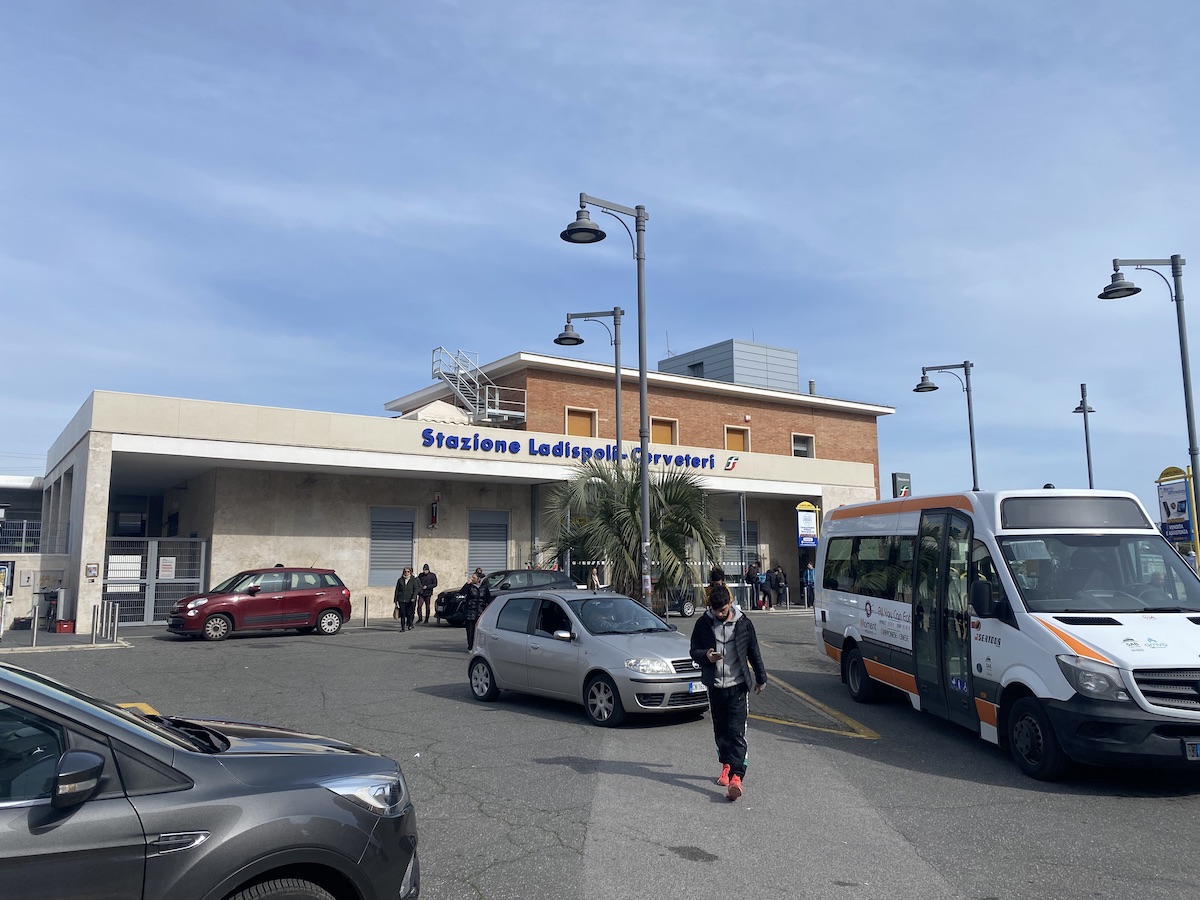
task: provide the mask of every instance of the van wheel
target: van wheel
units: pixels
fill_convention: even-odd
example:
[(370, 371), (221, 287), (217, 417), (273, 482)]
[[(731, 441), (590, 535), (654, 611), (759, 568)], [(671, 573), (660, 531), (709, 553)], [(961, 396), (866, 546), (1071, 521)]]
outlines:
[(857, 647), (848, 652), (846, 659), (846, 681), (850, 695), (854, 701), (861, 703), (872, 703), (878, 696), (878, 686), (867, 673), (861, 652)]
[(313, 883), (301, 879), (288, 878), (268, 881), (253, 885), (231, 896), (228, 900), (334, 900), (331, 894)]
[(202, 633), (205, 640), (210, 641), (220, 641), (225, 639), (232, 631), (232, 624), (229, 618), (224, 615), (219, 614), (211, 616), (205, 620)]
[(471, 663), (469, 669), (469, 679), (473, 697), (482, 702), (492, 702), (499, 696), (500, 692), (496, 686), (494, 674), (489, 664), (481, 658), (474, 658)]
[(619, 694), (613, 682), (608, 676), (602, 674), (594, 676), (587, 684), (584, 694), (584, 704), (589, 719), (595, 724), (606, 727), (614, 727), (624, 721), (626, 714)]
[(318, 617), (316, 626), (322, 635), (329, 636), (337, 634), (340, 630), (342, 626), (342, 618), (338, 610), (328, 609), (321, 612)]
[(1061, 776), (1069, 764), (1069, 759), (1062, 749), (1045, 709), (1037, 699), (1032, 697), (1022, 697), (1013, 704), (1008, 716), (1007, 738), (1012, 755), (1019, 768), (1027, 775), (1038, 780), (1051, 781)]

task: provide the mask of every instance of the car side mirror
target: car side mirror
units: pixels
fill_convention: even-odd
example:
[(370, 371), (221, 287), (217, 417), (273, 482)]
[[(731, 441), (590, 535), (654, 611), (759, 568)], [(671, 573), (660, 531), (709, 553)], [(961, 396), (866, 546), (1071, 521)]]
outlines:
[(261, 586), (255, 585), (247, 588), (245, 593), (252, 596), (260, 592), (261, 590)]
[(511, 582), (505, 581), (496, 589), (501, 590), (507, 590), (511, 589)]
[(574, 639), (575, 635), (571, 631), (565, 630), (558, 630), (553, 633), (553, 638), (558, 641), (569, 642)]
[(666, 623), (669, 630), (674, 631), (678, 631), (678, 627), (675, 623)]
[(977, 580), (972, 583), (969, 596), (969, 602), (972, 613), (980, 618), (995, 618), (999, 616), (1001, 604), (996, 597), (990, 582)]
[(53, 780), (51, 802), (53, 808), (62, 809), (80, 805), (88, 799), (96, 792), (104, 765), (104, 758), (91, 751), (73, 749), (64, 753), (58, 763)]

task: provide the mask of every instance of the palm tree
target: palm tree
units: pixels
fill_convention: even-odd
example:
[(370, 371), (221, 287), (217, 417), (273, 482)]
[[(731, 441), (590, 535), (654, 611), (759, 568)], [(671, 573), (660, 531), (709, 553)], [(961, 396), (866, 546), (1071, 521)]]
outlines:
[[(551, 490), (547, 507), (550, 516), (551, 550), (557, 555), (569, 551), (574, 559), (606, 560), (610, 583), (616, 591), (639, 598), (641, 577), (640, 559), (641, 525), (639, 470), (636, 462), (621, 463), (593, 460), (578, 467), (571, 479)], [(650, 483), (650, 529), (651, 559), (658, 571), (658, 593), (691, 583), (689, 565), (719, 558), (720, 538), (707, 510), (706, 499), (700, 480), (689, 471), (672, 469), (660, 474), (652, 473)]]

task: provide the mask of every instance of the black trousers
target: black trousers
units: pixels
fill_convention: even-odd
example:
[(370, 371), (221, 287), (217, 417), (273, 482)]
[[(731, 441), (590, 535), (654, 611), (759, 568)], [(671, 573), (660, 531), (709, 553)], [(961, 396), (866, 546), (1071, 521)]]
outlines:
[(467, 619), (465, 623), (466, 631), (467, 647), (469, 651), (473, 648), (476, 626), (476, 619)]
[[(429, 617), (431, 601), (431, 596), (418, 595), (417, 602), (417, 616), (418, 620), (427, 621)], [(423, 618), (422, 616), (423, 609)]]
[(407, 628), (413, 628), (413, 623), (415, 602), (411, 600), (406, 601), (401, 601), (400, 606), (402, 627)]
[(709, 688), (710, 711), (719, 762), (730, 766), (730, 774), (745, 778), (748, 757), (748, 748), (746, 738), (749, 690), (744, 684), (728, 688)]

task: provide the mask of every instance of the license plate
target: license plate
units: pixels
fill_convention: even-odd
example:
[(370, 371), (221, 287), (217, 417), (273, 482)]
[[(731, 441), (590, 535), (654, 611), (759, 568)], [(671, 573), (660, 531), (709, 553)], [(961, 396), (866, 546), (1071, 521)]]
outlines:
[(1200, 741), (1184, 741), (1185, 760), (1193, 761), (1200, 761)]
[[(689, 682), (689, 693), (698, 693), (707, 692), (706, 686), (701, 682)], [(1193, 749), (1196, 745), (1192, 745)], [(1188, 758), (1194, 758), (1193, 756)]]

